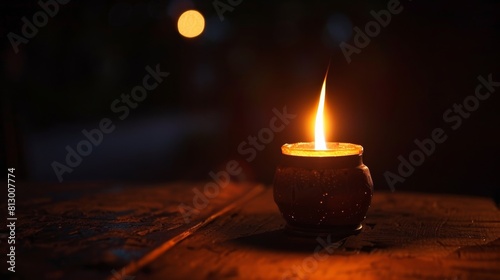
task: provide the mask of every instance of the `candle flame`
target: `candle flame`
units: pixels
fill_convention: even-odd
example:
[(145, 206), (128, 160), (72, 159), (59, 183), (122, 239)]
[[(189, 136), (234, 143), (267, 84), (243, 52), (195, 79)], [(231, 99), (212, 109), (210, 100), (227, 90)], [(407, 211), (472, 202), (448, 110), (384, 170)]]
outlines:
[(324, 80), (321, 91), (316, 117), (315, 128), (315, 150), (326, 150), (326, 144), (324, 126), (324, 109), (325, 97), (326, 81), (327, 75), (326, 73)]

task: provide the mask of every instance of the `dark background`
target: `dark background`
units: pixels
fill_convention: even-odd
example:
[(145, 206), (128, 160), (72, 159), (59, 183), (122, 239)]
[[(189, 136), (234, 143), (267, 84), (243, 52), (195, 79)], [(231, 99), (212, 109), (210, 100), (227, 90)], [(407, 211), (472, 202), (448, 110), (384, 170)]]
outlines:
[[(229, 160), (238, 160), (245, 170), (237, 179), (271, 183), (283, 143), (314, 140), (311, 125), (325, 71), (331, 62), (327, 85), (327, 109), (332, 124), (328, 134), (329, 140), (362, 144), (365, 149), (364, 160), (371, 170), (376, 190), (390, 190), (383, 174), (387, 171), (397, 173), (399, 155), (407, 157), (416, 147), (413, 140), (428, 138), (434, 128), (443, 127), (448, 137), (405, 182), (396, 184), (396, 190), (461, 193), (498, 196), (499, 88), (455, 131), (443, 119), (444, 112), (474, 92), (479, 74), (486, 78), (491, 73), (494, 81), (500, 81), (499, 57), (500, 43), (500, 4), (496, 1), (400, 1), (403, 9), (360, 53), (352, 55), (352, 63), (347, 63), (339, 47), (342, 40), (353, 45), (353, 26), (363, 28), (373, 18), (369, 11), (386, 9), (388, 1), (256, 1), (244, 0), (231, 11), (225, 12), (221, 21), (211, 1), (151, 1), (72, 1), (59, 7), (59, 12), (15, 53), (6, 36), (10, 31), (20, 35), (23, 15), (32, 21), (33, 14), (42, 9), (35, 1), (2, 1), (1, 49), (2, 73), (2, 168), (15, 167), (18, 175), (26, 180), (58, 182), (50, 163), (65, 161), (66, 145), (73, 147), (84, 137), (80, 131), (96, 128), (103, 117), (111, 118), (116, 127), (71, 174), (64, 174), (64, 181), (92, 180), (168, 181), (173, 180), (209, 180), (208, 172), (222, 170)], [(110, 109), (110, 104), (123, 93), (129, 94), (133, 87), (141, 84), (148, 65), (154, 68), (157, 64), (170, 75), (122, 122)], [(297, 117), (249, 162), (237, 150), (239, 144), (269, 125), (273, 107), (281, 111), (284, 106)], [(206, 18), (206, 29), (200, 37), (188, 40), (177, 33), (176, 22), (180, 13), (189, 8), (198, 9)]]

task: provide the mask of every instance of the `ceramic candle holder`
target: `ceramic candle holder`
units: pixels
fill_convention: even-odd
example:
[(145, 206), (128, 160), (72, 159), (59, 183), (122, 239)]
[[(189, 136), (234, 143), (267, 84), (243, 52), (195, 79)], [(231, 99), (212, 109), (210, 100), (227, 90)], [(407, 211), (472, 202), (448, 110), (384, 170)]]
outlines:
[(312, 143), (305, 143), (285, 144), (282, 148), (282, 157), (280, 165), (276, 169), (274, 180), (274, 199), (281, 213), (287, 224), (287, 229), (295, 233), (306, 235), (330, 234), (336, 236), (344, 236), (355, 234), (361, 230), (363, 221), (371, 203), (373, 185), (369, 169), (362, 161), (363, 146), (347, 143), (337, 143), (329, 142), (327, 151), (315, 151)]

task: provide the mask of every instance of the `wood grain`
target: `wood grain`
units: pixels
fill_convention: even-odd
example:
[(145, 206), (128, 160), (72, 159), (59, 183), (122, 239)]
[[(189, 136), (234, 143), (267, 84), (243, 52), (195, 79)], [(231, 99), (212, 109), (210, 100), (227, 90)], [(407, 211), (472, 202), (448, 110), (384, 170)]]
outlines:
[[(186, 224), (179, 210), (179, 204), (192, 205), (193, 188), (203, 189), (204, 183), (177, 182), (169, 184), (145, 185), (127, 185), (116, 183), (84, 183), (59, 185), (19, 184), (17, 191), (17, 274), (1, 273), (2, 279), (111, 279), (119, 280), (146, 279), (471, 279), (500, 279), (500, 212), (489, 198), (430, 194), (376, 192), (361, 234), (339, 240), (296, 237), (284, 231), (284, 223), (272, 198), (272, 191), (249, 183), (228, 185)], [(1, 244), (5, 244), (6, 232), (2, 232)]]
[(291, 236), (282, 230), (284, 224), (272, 199), (272, 192), (268, 191), (239, 210), (213, 223), (168, 252), (137, 277), (152, 279), (362, 279), (500, 279), (500, 214), (491, 200), (483, 198), (407, 193), (376, 193), (362, 232), (358, 235), (341, 240), (333, 240), (328, 250), (323, 249), (315, 257), (315, 250), (320, 244), (317, 240)]
[(220, 191), (219, 195), (209, 200), (207, 206), (191, 217), (191, 221), (187, 224), (179, 210), (179, 205), (183, 203), (194, 208), (192, 201), (194, 196), (193, 187), (203, 191), (204, 183), (192, 183), (178, 182), (173, 184), (140, 185), (113, 183), (88, 183), (66, 184), (19, 184), (17, 188), (17, 255), (17, 277), (21, 276), (30, 279), (35, 276), (44, 279), (104, 279), (113, 275), (112, 270), (120, 272), (120, 268), (139, 259), (168, 240), (184, 232), (254, 188), (255, 184), (230, 184)]

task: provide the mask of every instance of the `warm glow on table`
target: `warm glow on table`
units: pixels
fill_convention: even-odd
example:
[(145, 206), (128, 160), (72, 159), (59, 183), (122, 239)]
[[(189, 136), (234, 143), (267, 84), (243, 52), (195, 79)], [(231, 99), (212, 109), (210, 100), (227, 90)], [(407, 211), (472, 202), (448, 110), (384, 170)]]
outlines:
[(326, 142), (326, 150), (315, 150), (315, 142), (301, 142), (297, 143), (289, 144), (284, 144), (281, 149), (283, 154), (286, 155), (308, 157), (334, 157), (343, 156), (358, 155), (362, 155), (363, 151), (363, 147), (360, 145), (348, 143), (330, 142)]

